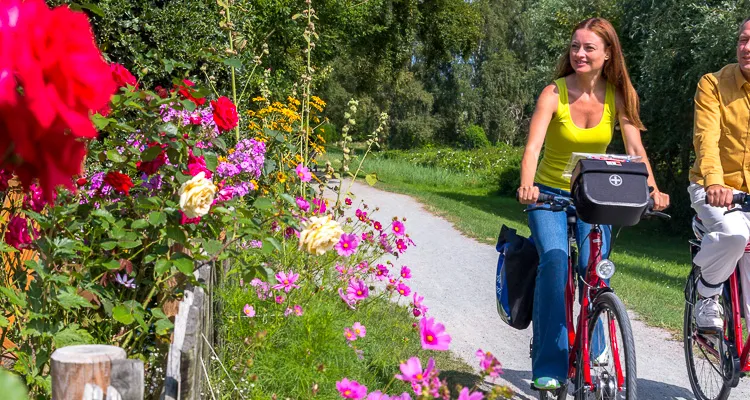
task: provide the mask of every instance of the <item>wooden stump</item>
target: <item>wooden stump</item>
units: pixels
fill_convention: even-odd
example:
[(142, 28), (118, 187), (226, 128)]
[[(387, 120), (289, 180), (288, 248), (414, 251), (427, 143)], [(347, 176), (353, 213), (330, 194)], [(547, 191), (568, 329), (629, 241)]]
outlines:
[[(112, 364), (114, 360), (126, 360), (126, 354), (124, 350), (118, 347), (105, 345), (79, 345), (59, 348), (51, 356), (52, 400), (83, 400), (85, 393), (88, 398), (102, 398), (101, 393), (107, 393), (110, 386), (110, 381), (112, 373)], [(115, 396), (106, 396), (110, 398)]]

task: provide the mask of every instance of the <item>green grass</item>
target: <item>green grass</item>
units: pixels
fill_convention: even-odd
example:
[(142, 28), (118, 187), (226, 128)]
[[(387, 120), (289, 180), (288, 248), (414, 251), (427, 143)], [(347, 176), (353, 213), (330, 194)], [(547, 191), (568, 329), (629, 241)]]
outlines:
[[(348, 309), (335, 292), (324, 290), (314, 294), (304, 289), (293, 297), (294, 301), (303, 301), (303, 316), (282, 317), (274, 304), (261, 305), (252, 287), (249, 291), (231, 283), (218, 291), (224, 312), (217, 322), (220, 341), (217, 346), (219, 357), (246, 398), (255, 399), (269, 399), (275, 394), (280, 398), (303, 399), (341, 399), (334, 383), (345, 377), (363, 383), (370, 391), (386, 389), (389, 394), (412, 393), (411, 387), (393, 378), (401, 362), (415, 355), (419, 356), (425, 366), (429, 357), (434, 357), (442, 376), (452, 385), (473, 386), (478, 378), (471, 367), (448, 352), (425, 351), (421, 349), (418, 331), (411, 325), (415, 320), (409, 310), (381, 297), (373, 298), (355, 311)], [(215, 367), (212, 376), (212, 383), (223, 398), (232, 399), (239, 397), (220, 367)], [(351, 343), (363, 352), (361, 360), (357, 355), (354, 347), (350, 347), (343, 334), (345, 327), (351, 327), (356, 320), (367, 328), (367, 336)], [(254, 318), (245, 318), (241, 310), (246, 303), (266, 308)], [(313, 388), (317, 385), (317, 394), (313, 396)]]
[[(380, 181), (375, 186), (385, 190), (411, 195), (422, 202), (430, 211), (449, 220), (463, 233), (487, 244), (494, 244), (501, 225), (505, 224), (528, 236), (527, 219), (522, 206), (512, 198), (498, 195), (495, 188), (469, 174), (462, 174), (430, 167), (423, 167), (401, 160), (372, 158), (366, 161), (364, 169), (367, 173), (376, 172)], [(612, 258), (618, 268), (611, 284), (627, 306), (635, 311), (650, 325), (666, 328), (676, 333), (681, 329), (684, 299), (683, 288), (690, 269), (690, 258), (686, 237), (673, 237), (660, 228), (660, 221), (645, 221), (635, 227), (623, 228), (615, 243)]]

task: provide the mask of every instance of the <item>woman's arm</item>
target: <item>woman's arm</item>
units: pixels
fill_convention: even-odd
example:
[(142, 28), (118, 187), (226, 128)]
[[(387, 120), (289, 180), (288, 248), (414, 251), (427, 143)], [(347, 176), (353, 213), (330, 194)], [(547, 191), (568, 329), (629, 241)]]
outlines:
[(537, 101), (536, 107), (531, 119), (529, 134), (521, 164), (521, 175), (520, 186), (517, 193), (519, 201), (524, 204), (532, 204), (536, 202), (539, 194), (538, 188), (533, 185), (539, 156), (545, 139), (547, 129), (552, 117), (557, 110), (557, 105), (559, 100), (556, 85), (552, 84), (547, 86), (542, 92)]
[[(648, 185), (654, 189), (650, 196), (654, 199), (654, 210), (662, 210), (668, 207), (670, 199), (667, 194), (660, 192), (655, 181), (653, 172), (644, 147), (642, 142), (640, 130), (633, 125), (624, 113), (619, 112), (618, 117), (626, 152), (629, 155), (641, 156), (641, 161), (645, 163), (649, 174), (648, 179)], [(620, 93), (618, 92), (616, 98), (616, 106), (617, 110), (623, 110), (624, 103)]]

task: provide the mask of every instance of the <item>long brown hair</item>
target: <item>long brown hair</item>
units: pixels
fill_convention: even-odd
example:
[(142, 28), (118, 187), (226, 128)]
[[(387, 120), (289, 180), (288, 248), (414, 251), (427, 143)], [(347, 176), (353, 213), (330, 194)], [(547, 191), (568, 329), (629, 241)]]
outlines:
[[(643, 131), (647, 130), (639, 118), (639, 97), (630, 80), (618, 35), (610, 22), (602, 18), (590, 18), (581, 22), (573, 29), (573, 33), (581, 29), (587, 29), (598, 35), (610, 50), (610, 58), (605, 60), (602, 73), (606, 80), (614, 85), (624, 96), (624, 113), (633, 125)], [(570, 46), (560, 59), (555, 79), (575, 73), (570, 61)]]

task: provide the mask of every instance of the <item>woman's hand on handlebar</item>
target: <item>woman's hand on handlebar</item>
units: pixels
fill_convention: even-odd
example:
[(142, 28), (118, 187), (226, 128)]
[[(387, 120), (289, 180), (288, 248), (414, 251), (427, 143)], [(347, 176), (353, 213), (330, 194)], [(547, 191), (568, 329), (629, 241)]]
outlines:
[(517, 197), (518, 201), (522, 204), (534, 204), (537, 202), (539, 195), (539, 188), (535, 186), (520, 186), (517, 191)]
[(653, 211), (661, 211), (667, 208), (670, 204), (670, 199), (668, 194), (659, 191), (654, 189), (650, 194), (654, 201)]

